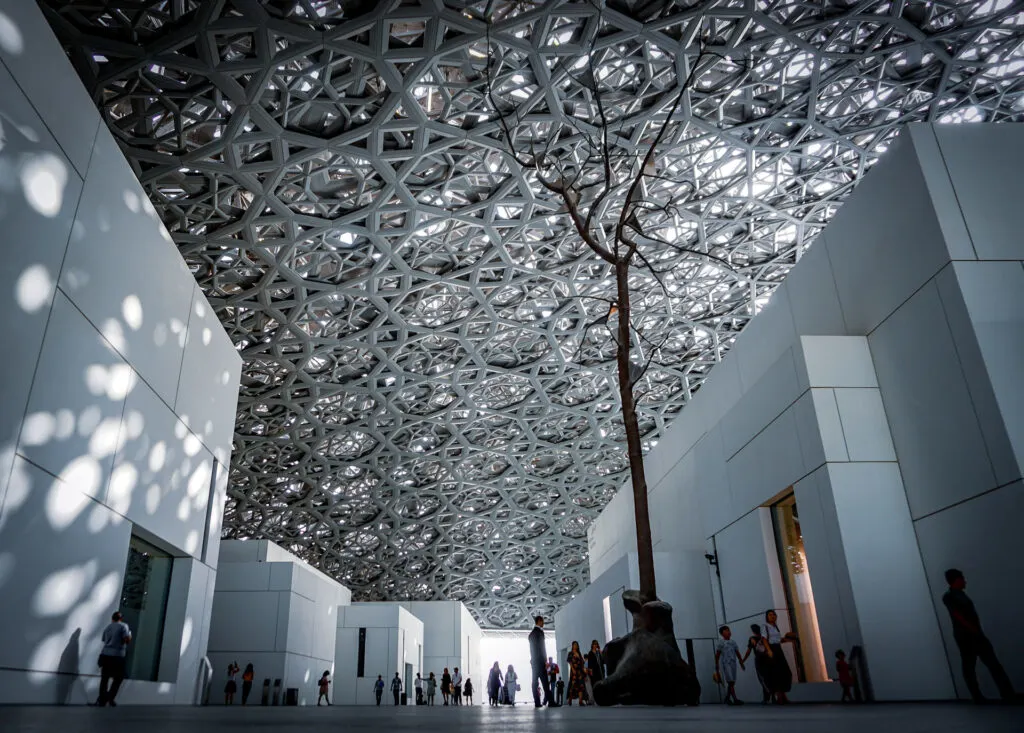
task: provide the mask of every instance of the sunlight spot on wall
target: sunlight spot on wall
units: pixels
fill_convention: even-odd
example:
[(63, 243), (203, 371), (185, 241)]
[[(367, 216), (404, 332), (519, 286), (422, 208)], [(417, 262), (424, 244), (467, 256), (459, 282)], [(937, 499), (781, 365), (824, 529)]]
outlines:
[(213, 425), (212, 420), (207, 420), (204, 425), (204, 435), (208, 436), (212, 434), (213, 429)]
[(127, 208), (134, 213), (138, 213), (140, 209), (140, 203), (139, 196), (134, 191), (128, 190), (123, 191), (123, 200)]
[(56, 433), (57, 423), (56, 417), (48, 412), (36, 412), (27, 416), (23, 423), (21, 441), (28, 446), (39, 446), (48, 443)]
[(68, 613), (94, 582), (99, 564), (93, 559), (81, 565), (74, 566), (52, 573), (41, 583), (33, 598), (32, 610), (41, 617), (61, 616)]
[(68, 177), (67, 167), (61, 159), (50, 153), (44, 153), (33, 156), (23, 164), (20, 176), (24, 195), (30, 206), (44, 216), (52, 218), (60, 212), (62, 206), (64, 190)]
[(104, 337), (116, 350), (123, 353), (126, 347), (126, 341), (123, 328), (118, 320), (112, 318), (106, 320), (101, 328), (101, 332)]
[(212, 339), (212, 330), (209, 328), (204, 328), (202, 332), (202, 341), (204, 346), (208, 346)]
[(192, 616), (187, 616), (184, 622), (183, 627), (179, 655), (183, 655), (192, 641), (194, 622)]
[(153, 338), (155, 345), (162, 346), (167, 342), (168, 330), (165, 324), (159, 323), (154, 327)]
[(49, 303), (54, 289), (54, 284), (46, 267), (40, 264), (36, 264), (25, 269), (18, 279), (15, 287), (16, 293), (16, 299), (20, 307), (28, 313), (35, 313)]
[(102, 628), (109, 622), (109, 615), (119, 595), (122, 584), (121, 573), (112, 571), (106, 575), (92, 586), (90, 595), (76, 606), (68, 616), (65, 626), (66, 629), (82, 628), (82, 639), (95, 640)]
[(11, 54), (20, 54), (24, 47), (23, 37), (21, 33), (13, 21), (5, 14), (0, 11), (0, 48)]
[(109, 485), (107, 503), (113, 510), (121, 514), (126, 514), (130, 508), (132, 494), (138, 482), (138, 471), (132, 463), (124, 463), (117, 466), (112, 472)]
[(201, 442), (195, 434), (190, 431), (187, 434), (184, 440), (184, 450), (186, 455), (190, 457), (195, 456), (202, 448)]
[(159, 440), (150, 450), (148, 458), (148, 466), (151, 472), (156, 472), (162, 469), (166, 462), (167, 454), (167, 447), (165, 442)]
[(113, 454), (118, 446), (118, 437), (120, 429), (120, 419), (111, 417), (103, 420), (92, 434), (89, 441), (89, 454), (96, 458), (102, 458)]
[(70, 409), (62, 408), (56, 412), (56, 424), (54, 437), (59, 440), (64, 440), (73, 435), (75, 426), (75, 415)]
[(304, 677), (304, 683), (308, 684), (310, 681), (311, 677), (311, 673), (308, 667), (307, 668)]
[(144, 417), (140, 412), (133, 410), (129, 414), (125, 422), (127, 438), (133, 440), (141, 436), (145, 423)]
[(112, 512), (105, 506), (96, 504), (89, 513), (87, 523), (87, 527), (90, 532), (94, 534), (98, 534), (106, 527), (108, 523), (115, 524), (119, 523), (120, 517)]
[(190, 514), (190, 504), (187, 497), (183, 497), (179, 504), (177, 511), (177, 516), (179, 520), (186, 521)]
[(159, 506), (162, 494), (160, 486), (157, 484), (153, 484), (148, 487), (146, 494), (145, 503), (147, 513), (151, 515), (155, 513)]
[(148, 197), (142, 196), (142, 208), (144, 212), (148, 215), (153, 218), (158, 218), (157, 210)]
[(224, 370), (221, 376), (221, 384), (227, 386), (230, 380), (230, 374), (228, 370)]
[(46, 514), (52, 526), (59, 531), (71, 525), (89, 503), (89, 497), (95, 494), (99, 487), (101, 478), (101, 471), (98, 463), (93, 457), (83, 456), (70, 462), (62, 473), (62, 479), (55, 479), (46, 499)]
[(3, 506), (3, 510), (0, 514), (0, 527), (15, 509), (19, 508), (29, 496), (32, 482), (24, 461), (14, 461), (15, 451), (13, 445), (6, 448), (3, 452), (3, 458), (0, 462), (0, 466), (9, 466), (11, 471)]
[[(208, 491), (210, 475), (210, 465), (204, 460), (191, 475), (188, 482), (187, 490), (187, 494), (194, 499), (205, 499), (207, 495)], [(200, 502), (201, 505), (206, 502)]]
[(191, 530), (187, 536), (185, 542), (185, 549), (189, 554), (193, 554), (199, 550), (199, 534), (197, 530)]
[(117, 364), (110, 367), (108, 374), (106, 393), (111, 400), (118, 401), (123, 400), (131, 391), (134, 387), (137, 381), (135, 372), (128, 364)]
[(127, 295), (122, 304), (122, 315), (127, 325), (133, 330), (137, 330), (143, 325), (143, 309), (139, 298), (135, 294)]
[(28, 679), (31, 683), (38, 686), (44, 684), (52, 677), (53, 673), (40, 670), (52, 670), (58, 668), (60, 657), (69, 639), (62, 631), (48, 636), (37, 646), (32, 655), (28, 665), (32, 671), (27, 672)]
[(195, 314), (201, 318), (204, 318), (206, 314), (206, 307), (203, 301), (201, 300), (196, 302), (195, 309)]
[(78, 421), (78, 432), (81, 437), (88, 437), (99, 424), (102, 419), (102, 412), (98, 405), (93, 404), (85, 408), (80, 415)]
[(179, 346), (184, 347), (186, 336), (186, 331), (185, 324), (178, 319), (172, 318), (170, 321), (170, 331), (178, 336)]

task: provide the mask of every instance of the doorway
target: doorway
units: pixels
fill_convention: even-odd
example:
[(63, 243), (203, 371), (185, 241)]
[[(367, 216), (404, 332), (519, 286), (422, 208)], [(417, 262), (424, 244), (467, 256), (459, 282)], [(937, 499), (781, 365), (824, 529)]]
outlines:
[(794, 646), (797, 680), (801, 682), (824, 682), (829, 680), (818, 624), (810, 575), (808, 570), (798, 510), (794, 495), (791, 491), (771, 507), (779, 563), (791, 622), (799, 640)]

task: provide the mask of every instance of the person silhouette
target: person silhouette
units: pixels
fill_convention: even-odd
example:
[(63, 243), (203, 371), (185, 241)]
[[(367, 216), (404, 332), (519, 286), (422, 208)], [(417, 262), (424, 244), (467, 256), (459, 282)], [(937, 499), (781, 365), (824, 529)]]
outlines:
[(962, 665), (962, 673), (969, 692), (975, 703), (986, 702), (978, 683), (976, 672), (976, 663), (980, 660), (988, 669), (1003, 699), (1012, 700), (1015, 696), (1013, 685), (997, 657), (991, 643), (982, 631), (980, 620), (973, 603), (965, 592), (966, 579), (963, 573), (954, 567), (945, 571), (945, 579), (950, 589), (943, 595), (942, 600), (950, 614), (953, 628), (953, 635), (960, 652)]

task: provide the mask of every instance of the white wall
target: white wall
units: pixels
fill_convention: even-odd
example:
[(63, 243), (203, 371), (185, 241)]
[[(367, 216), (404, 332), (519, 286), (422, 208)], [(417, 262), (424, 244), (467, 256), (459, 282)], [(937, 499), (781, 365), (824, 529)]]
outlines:
[[(379, 674), (385, 680), (385, 690), (382, 705), (394, 705), (390, 684), (395, 672), (399, 673), (403, 681), (403, 692), (407, 692), (407, 705), (415, 704), (414, 680), (417, 672), (427, 678), (429, 670), (423, 667), (424, 623), (399, 603), (356, 603), (339, 610), (335, 652), (334, 703), (345, 705), (375, 705), (374, 685)], [(358, 677), (358, 642), (360, 627), (366, 630), (363, 677)], [(407, 682), (405, 664), (412, 664), (411, 680)], [(440, 669), (436, 674), (440, 680)]]
[(299, 705), (315, 704), (318, 695), (317, 682), (324, 670), (333, 670), (338, 609), (351, 603), (351, 591), (269, 541), (222, 540), (214, 595), (207, 656), (215, 668), (210, 700), (214, 704), (222, 704), (227, 665), (235, 661), (244, 669), (249, 662), (254, 664), (255, 679), (253, 695), (248, 704), (259, 704), (264, 679), (281, 680), (281, 691), (291, 687), (299, 689)]
[[(446, 666), (450, 671), (459, 666), (464, 678), (471, 678), (478, 689), (483, 672), (480, 668), (480, 646), (482, 631), (464, 604), (458, 601), (419, 601), (398, 603), (423, 623), (423, 646), (422, 673), (425, 679), (432, 671), (438, 679)], [(384, 608), (392, 604), (379, 604)]]
[[(720, 558), (721, 584), (712, 576), (717, 619), (745, 627), (768, 607), (785, 603), (766, 504), (792, 485), (797, 500), (825, 654), (831, 670), (833, 649), (863, 643), (881, 699), (941, 698), (964, 694), (946, 612), (940, 601), (945, 567), (958, 566), (967, 573), (982, 619), (1017, 687), (1024, 687), (1024, 667), (1010, 610), (1020, 604), (1011, 579), (1020, 568), (1020, 541), (1007, 528), (1024, 520), (1019, 499), (1024, 441), (1024, 247), (1020, 241), (1024, 133), (1018, 125), (912, 126), (874, 169), (740, 337), (646, 461), (655, 545), (661, 550), (704, 542)], [(620, 492), (590, 528), (591, 576), (598, 578), (635, 547), (629, 490)]]
[(241, 360), (218, 322), (34, 2), (1, 2), (0, 15), (8, 30), (0, 49), (0, 243), (0, 318), (7, 350), (0, 400), (0, 617), (19, 617), (20, 633), (0, 650), (0, 702), (83, 703), (95, 698), (98, 635), (118, 603), (132, 530), (175, 557), (159, 682), (128, 681), (118, 702), (184, 702), (191, 698), (207, 630), (211, 584), (217, 562), (208, 538), (217, 536), (226, 487)]

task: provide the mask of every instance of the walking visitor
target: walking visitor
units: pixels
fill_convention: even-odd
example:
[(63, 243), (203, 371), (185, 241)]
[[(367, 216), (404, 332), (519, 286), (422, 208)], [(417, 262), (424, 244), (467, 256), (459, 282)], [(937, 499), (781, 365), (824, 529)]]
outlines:
[(468, 700), (468, 704), (471, 705), (473, 704), (472, 698), (473, 694), (473, 688), (472, 683), (470, 678), (467, 678), (464, 685), (463, 690), (463, 695), (464, 699)]
[(496, 706), (499, 704), (499, 692), (502, 687), (503, 683), (499, 662), (495, 661), (488, 673), (487, 686), (489, 705)]
[(447, 667), (445, 667), (442, 674), (441, 681), (441, 689), (443, 700), (443, 705), (448, 707), (450, 698), (452, 678)]
[(581, 706), (585, 704), (584, 697), (586, 692), (585, 683), (585, 663), (578, 641), (573, 641), (567, 659), (567, 663), (569, 670), (569, 679), (568, 704), (570, 707), (575, 697)]
[(244, 707), (246, 704), (251, 692), (254, 680), (254, 666), (250, 661), (247, 665), (242, 675), (242, 694), (241, 703)]
[(771, 659), (767, 681), (774, 701), (778, 704), (789, 704), (787, 696), (792, 687), (792, 673), (782, 647), (782, 643), (796, 643), (797, 637), (792, 631), (782, 634), (777, 625), (777, 613), (773, 610), (768, 610), (765, 615), (764, 635), (771, 651)]
[(428, 706), (433, 706), (434, 704), (436, 690), (437, 684), (437, 680), (434, 673), (431, 672), (426, 682), (426, 697)]
[(417, 672), (415, 683), (415, 705), (424, 705), (423, 686), (423, 681), (419, 672)]
[(564, 700), (564, 696), (565, 682), (560, 675), (557, 680), (556, 689), (556, 705), (561, 706)]
[(853, 689), (855, 684), (853, 675), (849, 664), (846, 660), (846, 656), (844, 651), (840, 649), (835, 652), (837, 674), (842, 690), (841, 702), (854, 702)]
[(458, 667), (455, 667), (452, 674), (451, 685), (452, 688), (451, 697), (452, 704), (456, 706), (460, 706), (462, 702), (461, 700), (463, 679)]
[(510, 705), (515, 705), (516, 692), (521, 688), (518, 682), (518, 676), (514, 669), (513, 665), (509, 663), (505, 676), (505, 702)]
[(234, 701), (234, 697), (237, 690), (237, 684), (235, 678), (240, 669), (236, 661), (228, 664), (227, 673), (228, 678), (224, 689), (225, 697), (225, 705), (232, 705)]
[(385, 684), (383, 680), (381, 675), (378, 675), (377, 681), (374, 684), (374, 689), (376, 700), (376, 704), (378, 707), (381, 705), (382, 697), (385, 688)]
[(100, 688), (96, 705), (102, 707), (106, 705), (116, 707), (115, 699), (125, 675), (127, 648), (132, 639), (132, 635), (130, 629), (119, 611), (115, 611), (111, 617), (111, 622), (105, 627), (101, 638), (104, 645), (98, 660), (98, 665), (101, 670)]
[(593, 693), (593, 686), (604, 679), (605, 675), (603, 660), (600, 643), (594, 639), (586, 658), (587, 670), (586, 686), (587, 700), (589, 704), (596, 704)]
[(716, 681), (727, 686), (724, 701), (727, 705), (743, 705), (742, 701), (738, 699), (735, 689), (738, 674), (737, 667), (745, 669), (745, 665), (737, 644), (731, 637), (731, 629), (727, 626), (721, 626), (719, 631), (721, 638), (718, 642), (715, 655), (716, 675)]
[(391, 683), (391, 689), (394, 700), (394, 705), (396, 706), (400, 705), (400, 698), (403, 685), (399, 674), (397, 671)]
[(319, 689), (317, 706), (321, 706), (321, 699), (330, 707), (329, 697), (328, 692), (329, 694), (330, 678), (329, 680), (330, 670), (325, 670), (320, 679), (318, 685)]
[(762, 689), (762, 704), (767, 704), (771, 701), (772, 693), (768, 683), (768, 679), (771, 673), (771, 659), (772, 653), (766, 638), (761, 634), (761, 627), (757, 624), (751, 624), (752, 635), (748, 640), (747, 650), (742, 659), (744, 663), (752, 652), (754, 654), (755, 670), (757, 677)]

